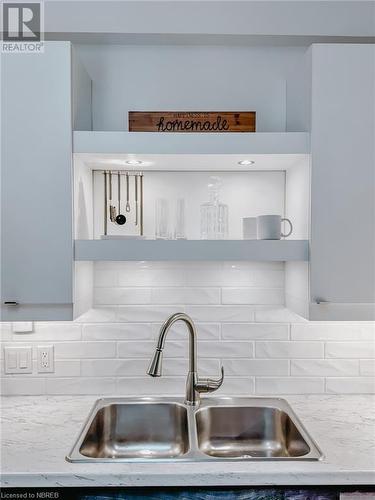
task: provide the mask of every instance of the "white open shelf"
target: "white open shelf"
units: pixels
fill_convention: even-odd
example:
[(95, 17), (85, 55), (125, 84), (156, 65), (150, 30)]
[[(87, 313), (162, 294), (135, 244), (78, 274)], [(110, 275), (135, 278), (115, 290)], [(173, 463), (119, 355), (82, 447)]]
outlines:
[(266, 261), (307, 261), (309, 257), (309, 242), (305, 240), (135, 240), (129, 239), (125, 240), (75, 240), (75, 261), (139, 261), (143, 260), (162, 261), (181, 260), (185, 261), (214, 260), (222, 261), (227, 260), (234, 261), (243, 260)]
[[(191, 133), (139, 133), (133, 132), (75, 131), (74, 136), (76, 203), (76, 224), (75, 261), (142, 261), (171, 261), (175, 260), (202, 261), (309, 261), (308, 224), (310, 133), (301, 132), (201, 134)], [(97, 239), (104, 233), (103, 220), (102, 180), (98, 171), (105, 169), (128, 170), (130, 166), (126, 162), (131, 159), (141, 160), (145, 190), (144, 234), (151, 239), (155, 233), (155, 218), (154, 214), (155, 198), (163, 197), (171, 201), (181, 198), (186, 199), (186, 230), (187, 240), (120, 239), (112, 240)], [(221, 200), (229, 206), (229, 240), (199, 240), (200, 205), (207, 200), (207, 183), (211, 172), (218, 172), (223, 180)], [(242, 217), (259, 215), (268, 213), (281, 214), (292, 219), (294, 228), (293, 239), (276, 241), (242, 240)], [(124, 229), (109, 224), (108, 234), (117, 235), (124, 234)], [(129, 237), (129, 229), (134, 221), (134, 213), (130, 212), (125, 230)], [(242, 159), (254, 160), (254, 164), (246, 167), (237, 164)]]
[(199, 154), (274, 155), (284, 154), (289, 155), (301, 155), (310, 153), (310, 134), (306, 132), (246, 133), (209, 133), (205, 134), (199, 133), (155, 133), (88, 131), (74, 131), (73, 153), (118, 154)]

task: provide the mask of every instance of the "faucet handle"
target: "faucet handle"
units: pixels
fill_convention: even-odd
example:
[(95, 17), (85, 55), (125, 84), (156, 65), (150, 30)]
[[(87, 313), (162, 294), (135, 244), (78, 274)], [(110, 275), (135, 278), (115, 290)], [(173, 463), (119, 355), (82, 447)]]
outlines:
[(195, 385), (195, 390), (196, 390), (201, 393), (207, 393), (216, 391), (222, 384), (224, 380), (224, 368), (225, 367), (221, 366), (221, 376), (219, 379), (205, 378), (198, 378), (198, 380), (196, 384)]

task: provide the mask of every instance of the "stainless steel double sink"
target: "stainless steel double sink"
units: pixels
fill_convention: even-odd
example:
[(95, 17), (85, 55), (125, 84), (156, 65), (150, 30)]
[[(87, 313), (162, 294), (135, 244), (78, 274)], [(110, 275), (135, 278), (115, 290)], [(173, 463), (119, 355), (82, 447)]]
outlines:
[(318, 460), (322, 458), (322, 454), (285, 400), (277, 398), (210, 398), (203, 398), (199, 407), (187, 405), (181, 400), (173, 398), (105, 398), (97, 401), (74, 446), (67, 458), (69, 462), (113, 462), (188, 461), (215, 461), (294, 460)]

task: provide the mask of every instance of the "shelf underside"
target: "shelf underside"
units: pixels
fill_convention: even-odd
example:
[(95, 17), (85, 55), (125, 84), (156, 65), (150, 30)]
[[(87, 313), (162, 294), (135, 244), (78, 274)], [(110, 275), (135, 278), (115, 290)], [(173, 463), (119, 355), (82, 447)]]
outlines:
[(247, 133), (205, 133), (148, 133), (130, 132), (74, 131), (74, 153), (125, 154), (232, 154), (282, 154), (301, 155), (310, 153), (310, 134), (305, 132)]
[(75, 240), (75, 261), (139, 261), (143, 260), (154, 261), (216, 261), (220, 260), (241, 261), (308, 261), (309, 247), (308, 240), (141, 240), (133, 239), (119, 240)]

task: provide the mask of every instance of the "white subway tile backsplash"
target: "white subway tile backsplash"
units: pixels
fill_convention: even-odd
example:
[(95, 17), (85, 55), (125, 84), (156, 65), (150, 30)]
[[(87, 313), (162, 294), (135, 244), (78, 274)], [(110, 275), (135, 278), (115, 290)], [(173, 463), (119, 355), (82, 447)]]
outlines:
[(179, 311), (183, 312), (184, 308), (183, 306), (161, 306), (147, 305), (143, 306), (139, 305), (140, 306), (119, 306), (117, 310), (117, 321), (122, 322), (138, 322), (136, 321), (145, 322), (164, 322), (167, 317), (176, 312)]
[(94, 303), (96, 306), (109, 305), (140, 304), (151, 304), (151, 288), (111, 288), (103, 287), (94, 289)]
[[(198, 340), (218, 340), (220, 337), (220, 323), (195, 323), (197, 334)], [(181, 322), (176, 322), (178, 323), (173, 324), (168, 334), (168, 338), (172, 340), (180, 339), (183, 341), (188, 339), (188, 333), (187, 326)], [(156, 340), (159, 333), (160, 329), (162, 323), (153, 323), (152, 326), (152, 337)]]
[(184, 266), (186, 273), (185, 277), (186, 279), (186, 284), (189, 286), (221, 286), (223, 279), (223, 264), (219, 262), (210, 262), (193, 262), (185, 263)]
[(11, 331), (11, 329), (12, 323), (8, 322), (0, 322), (0, 335), (2, 335), (6, 333), (10, 333)]
[(284, 266), (280, 269), (263, 269), (259, 268), (252, 271), (252, 276), (253, 286), (261, 288), (284, 288)]
[(277, 377), (277, 378), (268, 377), (260, 378), (256, 378), (256, 390), (257, 394), (302, 394), (309, 393), (313, 394), (318, 393), (324, 393), (324, 378), (306, 378)]
[(277, 340), (288, 340), (289, 336), (289, 328), (287, 324), (279, 324), (237, 323), (223, 323), (222, 328), (222, 338), (226, 340), (259, 340), (266, 339)]
[(355, 377), (351, 378), (326, 378), (326, 393), (351, 394), (356, 394), (360, 393), (365, 394), (375, 394), (375, 381), (374, 377)]
[(255, 393), (255, 388), (254, 379), (251, 377), (226, 377), (225, 382), (215, 393), (215, 395), (222, 396), (250, 396)]
[(211, 322), (215, 321), (226, 322), (232, 322), (236, 321), (243, 322), (249, 322), (254, 320), (254, 308), (250, 306), (232, 306), (225, 305), (221, 306), (186, 306), (185, 311), (196, 321), (207, 321)]
[[(11, 341), (13, 336), (11, 330), (11, 325), (12, 324), (3, 322), (2, 324), (0, 321), (0, 342), (2, 342)], [(0, 357), (1, 359), (1, 355)]]
[(320, 322), (316, 323), (296, 324), (292, 325), (291, 330), (291, 340), (311, 340), (334, 341), (356, 341), (375, 340), (375, 333), (373, 328), (365, 327), (361, 326), (360, 323), (338, 323)]
[(375, 343), (375, 322), (361, 322), (360, 325), (360, 331), (361, 329), (360, 335), (360, 339), (363, 340), (373, 340)]
[(46, 393), (60, 395), (66, 394), (83, 395), (99, 395), (97, 396), (115, 394), (116, 383), (116, 379), (112, 378), (89, 378), (81, 377), (78, 383), (76, 378), (46, 378)]
[[(163, 375), (170, 376), (176, 376), (178, 375), (186, 377), (188, 370), (189, 365), (189, 361), (186, 357), (185, 359), (170, 358), (165, 360), (163, 364)], [(218, 359), (202, 358), (201, 356), (198, 360), (198, 371), (200, 376), (208, 376), (217, 378), (220, 374), (220, 368), (221, 364)]]
[(360, 365), (360, 373), (362, 376), (366, 376), (375, 377), (375, 359), (363, 360), (362, 359), (359, 361)]
[(1, 329), (0, 340), (3, 342), (7, 341), (27, 343), (37, 341), (41, 341), (43, 342), (48, 341), (81, 340), (81, 326), (82, 325), (70, 322), (35, 322), (33, 325), (33, 331), (21, 334), (12, 332), (12, 328), (11, 323), (0, 323)]
[(135, 376), (144, 376), (146, 373), (148, 365), (150, 360), (144, 359), (83, 359), (81, 362), (81, 371), (83, 377), (112, 377)]
[(206, 357), (214, 357), (218, 358), (229, 357), (237, 358), (246, 356), (247, 357), (253, 357), (253, 343), (241, 342), (235, 342), (237, 341), (229, 342), (224, 341), (220, 342), (198, 341), (198, 350), (199, 356)]
[(35, 322), (32, 333), (25, 334), (21, 335), (17, 334), (13, 334), (13, 340), (32, 341), (75, 341), (81, 339), (81, 325), (70, 322)]
[(353, 343), (349, 342), (327, 342), (325, 348), (325, 352), (326, 358), (375, 358), (375, 342), (357, 342)]
[(118, 285), (121, 287), (144, 286), (184, 286), (186, 283), (186, 272), (184, 268), (172, 268), (166, 265), (163, 269), (153, 267), (145, 268), (120, 270), (118, 274)]
[[(284, 262), (143, 262), (95, 262), (94, 267), (94, 308), (73, 322), (36, 322), (32, 333), (17, 335), (12, 332), (10, 323), (0, 323), (2, 345), (32, 346), (33, 372), (30, 376), (6, 375), (0, 369), (0, 381), (4, 395), (25, 394), (159, 395), (175, 395), (183, 398), (188, 367), (189, 336), (185, 323), (174, 324), (165, 343), (163, 377), (154, 379), (145, 374), (154, 351), (160, 327), (170, 314), (180, 311), (190, 314), (195, 321), (198, 335), (198, 367), (200, 376), (219, 377), (221, 364), (225, 370), (224, 384), (216, 394), (229, 395), (321, 393), (373, 393), (375, 372), (375, 322), (308, 322), (284, 307)], [(55, 373), (37, 373), (36, 364), (37, 346), (45, 342), (55, 346)]]
[(284, 307), (266, 306), (259, 305), (255, 307), (255, 321), (263, 323), (273, 322), (282, 323), (305, 323), (308, 321), (289, 310)]
[(297, 358), (322, 358), (324, 351), (324, 344), (319, 342), (306, 342), (274, 341), (260, 341), (256, 343), (256, 357), (261, 358), (284, 358), (288, 359)]
[(4, 396), (13, 395), (38, 395), (45, 394), (46, 390), (46, 384), (45, 379), (41, 378), (36, 378), (20, 377), (15, 375), (12, 377), (0, 379), (1, 394)]
[(116, 342), (91, 342), (69, 342), (55, 343), (55, 358), (81, 358), (113, 358), (116, 354)]
[(336, 359), (329, 360), (325, 359), (313, 360), (306, 359), (300, 360), (292, 360), (291, 361), (291, 375), (294, 376), (347, 376), (359, 376), (359, 360), (350, 360), (346, 359), (342, 360)]
[(99, 341), (110, 340), (145, 340), (153, 338), (152, 331), (152, 325), (148, 323), (108, 323), (106, 324), (91, 324), (83, 325), (82, 334), (83, 340), (95, 340)]
[[(213, 275), (211, 279), (213, 283), (216, 283), (220, 286), (253, 286), (252, 271), (248, 266), (239, 264), (240, 265), (229, 265), (225, 266), (214, 276)], [(200, 274), (200, 280), (203, 281), (204, 277), (204, 269)]]
[(37, 362), (35, 359), (33, 362), (33, 375), (40, 377), (46, 377), (46, 375), (49, 377), (80, 377), (81, 373), (81, 361), (78, 359), (70, 360), (63, 359), (59, 360), (55, 360), (54, 365), (54, 373), (37, 373)]
[[(252, 343), (238, 342), (224, 342), (198, 341), (198, 353), (200, 358), (240, 357), (247, 356), (252, 357), (253, 353), (253, 347)], [(124, 358), (141, 357), (150, 359), (154, 352), (156, 346), (156, 342), (139, 342), (118, 342), (118, 353), (119, 357)], [(165, 344), (164, 353), (164, 357), (181, 357), (186, 358), (188, 351), (188, 340), (181, 341), (171, 340), (168, 338)]]
[(222, 288), (222, 304), (239, 304), (264, 305), (269, 304), (282, 305), (284, 302), (284, 289), (255, 289), (242, 287), (242, 288), (237, 287), (235, 288)]
[(220, 288), (194, 287), (166, 287), (164, 288), (153, 288), (151, 294), (151, 302), (154, 304), (220, 304), (221, 296)]
[(286, 376), (289, 374), (289, 361), (287, 360), (252, 359), (223, 359), (222, 363), (224, 367), (226, 375), (259, 376), (273, 376), (271, 375)]
[[(81, 373), (83, 377), (146, 377), (146, 373), (152, 356), (152, 352), (147, 358), (123, 359), (96, 359), (98, 360), (87, 359), (81, 361)], [(163, 364), (163, 376), (182, 376), (186, 377), (188, 370), (188, 358), (166, 358)], [(199, 358), (198, 363), (199, 374), (202, 376), (219, 376), (220, 372), (220, 364), (219, 360), (215, 359)]]
[(75, 321), (77, 323), (98, 323), (115, 322), (118, 320), (117, 315), (117, 307), (97, 307), (87, 311), (87, 312), (78, 317)]
[(116, 393), (119, 395), (140, 396), (153, 395), (175, 395), (183, 398), (185, 393), (186, 376), (178, 377), (168, 377), (164, 376), (160, 378), (155, 378), (144, 376), (146, 377), (122, 378), (118, 378), (117, 381)]
[(94, 275), (94, 288), (101, 287), (114, 287), (118, 286), (118, 271), (114, 269), (101, 269), (96, 267)]
[[(118, 342), (118, 356), (121, 358), (148, 358), (150, 359), (154, 352), (156, 345), (157, 344), (153, 341), (148, 342), (144, 341), (138, 342)], [(165, 344), (164, 355), (166, 357), (185, 357), (187, 352), (187, 348), (183, 341), (175, 341), (168, 339)]]

